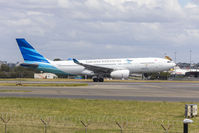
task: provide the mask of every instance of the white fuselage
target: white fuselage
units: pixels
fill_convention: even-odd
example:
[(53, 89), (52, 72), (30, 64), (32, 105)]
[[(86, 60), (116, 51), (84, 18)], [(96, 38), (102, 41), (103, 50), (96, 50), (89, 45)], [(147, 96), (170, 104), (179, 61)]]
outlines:
[[(90, 65), (104, 67), (109, 68), (115, 70), (129, 70), (130, 74), (135, 73), (149, 73), (156, 72), (167, 71), (171, 68), (175, 66), (175, 64), (174, 62), (167, 59), (159, 58), (121, 58), (119, 59), (104, 59), (86, 60), (79, 60), (79, 62)], [(66, 73), (74, 75), (93, 75), (95, 74), (91, 71), (84, 68), (86, 67), (77, 64), (72, 60), (69, 60), (65, 61), (50, 61), (51, 65), (52, 65), (58, 69)]]
[(175, 63), (167, 56), (164, 57), (167, 59), (159, 58), (132, 58), (110, 59), (106, 59), (84, 60), (79, 60), (75, 59), (64, 61), (51, 61), (46, 58), (43, 56), (38, 52), (23, 38), (16, 38), (16, 40), (22, 55), (24, 59), (24, 63), (20, 65), (26, 67), (31, 67), (36, 68), (41, 71), (53, 73), (58, 74), (79, 75), (93, 75), (93, 81), (96, 82), (103, 82), (105, 76), (109, 76), (113, 78), (128, 78), (129, 75), (133, 73), (151, 73), (156, 72), (167, 71), (171, 68), (175, 66)]

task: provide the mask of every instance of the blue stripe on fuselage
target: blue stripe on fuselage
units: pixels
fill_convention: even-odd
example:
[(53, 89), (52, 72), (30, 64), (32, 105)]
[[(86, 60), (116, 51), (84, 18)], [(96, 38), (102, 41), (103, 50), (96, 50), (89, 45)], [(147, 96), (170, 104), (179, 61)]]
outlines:
[(66, 73), (60, 70), (52, 65), (48, 63), (43, 63), (35, 61), (30, 61), (32, 62), (28, 61), (25, 61), (25, 63), (32, 64), (38, 64), (38, 65), (37, 69), (44, 72), (54, 73), (57, 74), (70, 75), (69, 73)]

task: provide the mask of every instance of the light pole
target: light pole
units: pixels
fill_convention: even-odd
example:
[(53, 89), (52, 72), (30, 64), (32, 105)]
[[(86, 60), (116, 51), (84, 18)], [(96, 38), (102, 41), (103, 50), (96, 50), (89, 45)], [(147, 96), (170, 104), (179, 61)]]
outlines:
[(176, 64), (176, 51), (174, 52), (175, 60), (174, 58)]
[(190, 68), (191, 70), (191, 66), (192, 60), (191, 62), (192, 58), (191, 60), (192, 56), (192, 50), (190, 48)]

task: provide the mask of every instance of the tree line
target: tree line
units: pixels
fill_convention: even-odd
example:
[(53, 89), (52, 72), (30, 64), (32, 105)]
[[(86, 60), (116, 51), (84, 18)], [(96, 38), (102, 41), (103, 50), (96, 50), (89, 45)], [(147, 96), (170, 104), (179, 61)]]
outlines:
[(36, 72), (40, 72), (36, 70), (31, 68), (27, 68), (19, 66), (10, 67), (6, 64), (2, 64), (0, 67), (0, 78), (32, 78), (34, 77), (34, 73)]

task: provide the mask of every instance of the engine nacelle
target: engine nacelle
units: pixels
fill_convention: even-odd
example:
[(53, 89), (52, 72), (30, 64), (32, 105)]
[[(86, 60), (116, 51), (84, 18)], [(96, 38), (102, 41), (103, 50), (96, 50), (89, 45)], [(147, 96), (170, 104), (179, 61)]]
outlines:
[(118, 70), (111, 72), (110, 76), (113, 78), (121, 78), (119, 79), (124, 78), (128, 78), (130, 73), (129, 70)]
[(90, 76), (94, 75), (94, 72), (89, 70), (84, 70), (84, 72), (83, 70), (81, 74), (86, 75), (90, 75)]

